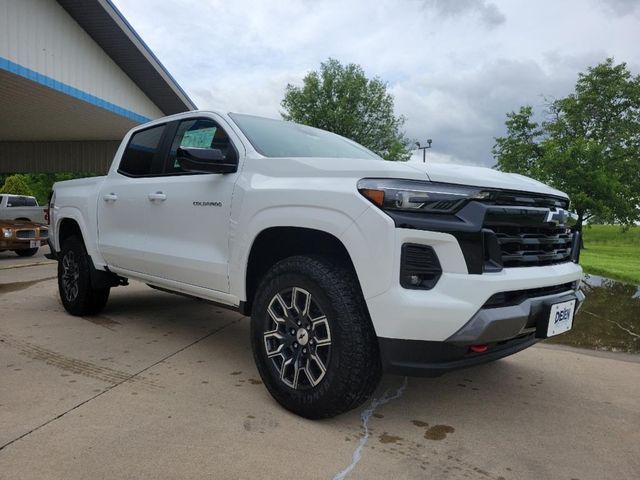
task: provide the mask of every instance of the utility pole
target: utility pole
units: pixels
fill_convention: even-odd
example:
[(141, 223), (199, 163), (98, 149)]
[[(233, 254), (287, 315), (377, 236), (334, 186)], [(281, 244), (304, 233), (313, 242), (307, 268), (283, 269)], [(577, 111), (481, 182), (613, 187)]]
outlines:
[(423, 151), (423, 163), (426, 163), (426, 149), (427, 149), (431, 148), (432, 144), (432, 139), (428, 139), (427, 142), (427, 146), (421, 146), (420, 142), (416, 142), (416, 148)]

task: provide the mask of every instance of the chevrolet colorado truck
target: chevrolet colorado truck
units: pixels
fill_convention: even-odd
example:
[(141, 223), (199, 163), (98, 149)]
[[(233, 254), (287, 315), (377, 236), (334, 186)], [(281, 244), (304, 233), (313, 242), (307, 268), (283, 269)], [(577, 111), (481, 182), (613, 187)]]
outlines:
[(529, 347), (541, 339), (568, 331), (584, 296), (580, 289), (579, 233), (572, 231), (568, 197), (563, 193), (526, 177), (477, 167), (385, 161), (367, 149), (343, 137), (307, 126), (242, 114), (196, 111), (163, 118), (132, 129), (123, 139), (107, 176), (56, 183), (51, 201), (51, 250), (58, 259), (58, 285), (63, 306), (73, 315), (94, 315), (105, 306), (111, 288), (135, 279), (162, 290), (207, 300), (250, 315), (250, 341), (259, 373), (272, 396), (287, 409), (308, 418), (330, 417), (358, 406), (375, 390), (382, 372), (431, 376), (504, 357)]

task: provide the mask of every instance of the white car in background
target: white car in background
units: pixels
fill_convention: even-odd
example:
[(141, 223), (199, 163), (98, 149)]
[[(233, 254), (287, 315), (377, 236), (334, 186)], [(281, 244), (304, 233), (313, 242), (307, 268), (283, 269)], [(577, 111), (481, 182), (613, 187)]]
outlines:
[(21, 220), (41, 224), (48, 223), (46, 216), (47, 214), (47, 208), (39, 206), (36, 198), (32, 196), (8, 194), (0, 194), (0, 220)]

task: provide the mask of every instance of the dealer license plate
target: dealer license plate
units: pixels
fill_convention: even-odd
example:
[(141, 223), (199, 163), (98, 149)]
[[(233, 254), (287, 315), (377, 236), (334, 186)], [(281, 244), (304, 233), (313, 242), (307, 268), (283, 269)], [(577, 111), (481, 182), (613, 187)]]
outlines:
[(565, 332), (571, 329), (575, 310), (576, 300), (572, 300), (566, 302), (558, 303), (551, 306), (550, 314), (547, 331), (547, 337), (554, 336)]
[(30, 248), (38, 248), (40, 245), (38, 240), (30, 240)]

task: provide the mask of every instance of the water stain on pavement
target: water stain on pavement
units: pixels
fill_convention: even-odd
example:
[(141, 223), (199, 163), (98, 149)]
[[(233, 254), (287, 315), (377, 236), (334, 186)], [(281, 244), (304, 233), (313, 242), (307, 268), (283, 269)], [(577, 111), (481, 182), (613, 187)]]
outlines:
[(112, 319), (105, 315), (97, 315), (93, 316), (79, 317), (96, 325), (102, 326), (108, 329), (113, 330), (111, 327), (117, 325), (121, 325), (121, 323)]
[(383, 432), (379, 437), (380, 444), (381, 443), (385, 444), (392, 443), (397, 443), (402, 440), (402, 437), (391, 435), (386, 432)]
[(271, 431), (279, 427), (279, 422), (274, 418), (268, 418), (264, 417), (260, 418), (256, 418), (252, 416), (247, 416), (247, 419), (243, 423), (243, 427), (245, 431), (250, 432), (257, 432), (263, 434), (267, 431)]
[(452, 433), (456, 430), (452, 427), (447, 425), (435, 425), (427, 430), (424, 435), (424, 438), (430, 440), (442, 440), (446, 438), (448, 433)]
[(411, 423), (416, 426), (419, 427), (427, 427), (428, 425), (428, 423), (420, 420), (412, 420)]
[(0, 295), (12, 292), (19, 291), (26, 289), (39, 283), (58, 278), (55, 276), (51, 276), (40, 279), (28, 281), (8, 283), (4, 283), (0, 284)]
[(575, 318), (572, 330), (567, 333), (545, 340), (549, 343), (562, 344), (580, 348), (585, 348), (617, 352), (640, 353), (640, 287), (592, 275), (586, 275), (582, 288), (586, 296), (585, 301)]

